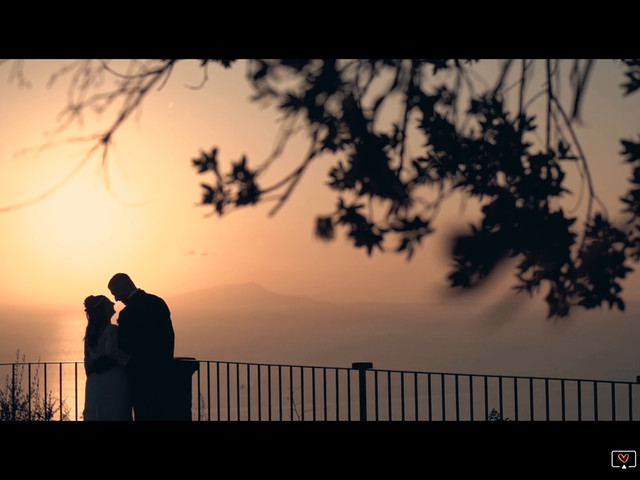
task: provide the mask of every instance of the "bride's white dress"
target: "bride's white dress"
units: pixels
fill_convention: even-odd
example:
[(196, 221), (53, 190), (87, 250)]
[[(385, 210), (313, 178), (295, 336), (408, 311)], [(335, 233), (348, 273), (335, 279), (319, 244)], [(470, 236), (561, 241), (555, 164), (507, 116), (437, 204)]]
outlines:
[(132, 421), (132, 409), (128, 381), (123, 367), (129, 356), (118, 348), (117, 333), (118, 325), (108, 324), (101, 333), (96, 347), (90, 347), (85, 340), (84, 351), (84, 361), (89, 364), (105, 354), (117, 362), (104, 372), (98, 373), (91, 373), (86, 379), (84, 417), (84, 421)]

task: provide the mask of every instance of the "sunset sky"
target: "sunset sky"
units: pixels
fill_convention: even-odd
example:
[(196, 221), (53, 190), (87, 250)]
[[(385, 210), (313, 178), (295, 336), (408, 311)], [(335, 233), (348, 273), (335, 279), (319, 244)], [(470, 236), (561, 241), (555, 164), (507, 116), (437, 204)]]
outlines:
[[(203, 87), (200, 60), (179, 61), (169, 81), (147, 97), (133, 116), (117, 131), (104, 164), (99, 151), (86, 158), (94, 142), (68, 141), (100, 132), (112, 123), (115, 108), (101, 114), (86, 111), (83, 120), (51, 136), (60, 125), (58, 116), (68, 103), (69, 77), (47, 86), (51, 74), (72, 60), (23, 60), (24, 75), (31, 86), (21, 86), (14, 75), (15, 61), (0, 62), (0, 377), (10, 370), (17, 349), (31, 361), (82, 361), (86, 319), (82, 304), (87, 295), (111, 295), (106, 284), (116, 272), (128, 273), (139, 288), (173, 301), (169, 303), (176, 335), (175, 356), (213, 361), (350, 367), (353, 362), (372, 362), (374, 368), (411, 371), (607, 379), (635, 382), (640, 374), (640, 272), (633, 272), (623, 284), (627, 312), (577, 311), (565, 322), (546, 319), (545, 293), (534, 299), (512, 293), (513, 270), (471, 294), (456, 296), (447, 288), (450, 265), (446, 237), (477, 220), (477, 205), (453, 196), (440, 211), (431, 234), (410, 261), (393, 251), (396, 244), (388, 244), (386, 253), (356, 249), (339, 228), (333, 242), (322, 242), (314, 236), (315, 216), (333, 213), (338, 197), (326, 184), (334, 158), (319, 158), (307, 171), (286, 204), (273, 216), (269, 215), (273, 202), (233, 211), (221, 218), (201, 204), (201, 183), (212, 179), (198, 174), (191, 161), (216, 146), (222, 170), (245, 154), (253, 167), (271, 155), (279, 129), (277, 110), (251, 101), (252, 90), (246, 79), (246, 61), (239, 61), (230, 69), (211, 64)], [(599, 198), (606, 204), (611, 219), (618, 219), (632, 170), (623, 163), (621, 139), (640, 141), (640, 92), (623, 97), (624, 66), (603, 59), (595, 64), (583, 110), (584, 123), (576, 127)], [(296, 168), (307, 153), (307, 139), (300, 134), (290, 142), (269, 178), (278, 178)], [(565, 209), (577, 215), (584, 212), (586, 191), (581, 192), (579, 171), (567, 168), (572, 195), (563, 200)], [(500, 62), (485, 61), (477, 71), (492, 85)], [(206, 309), (197, 290), (220, 286), (216, 291), (206, 291)], [(591, 442), (598, 435), (580, 435)], [(481, 437), (471, 448), (487, 443)]]
[[(395, 256), (369, 258), (340, 241), (329, 245), (314, 240), (312, 233), (314, 215), (332, 210), (335, 200), (323, 183), (328, 166), (318, 165), (299, 186), (293, 199), (278, 215), (270, 219), (267, 206), (238, 211), (224, 218), (207, 217), (208, 209), (199, 206), (201, 178), (191, 166), (191, 160), (217, 144), (222, 160), (235, 160), (244, 153), (256, 161), (267, 156), (273, 146), (277, 127), (272, 113), (247, 100), (250, 93), (240, 64), (232, 70), (216, 69), (204, 90), (193, 91), (184, 86), (200, 82), (192, 64), (177, 70), (170, 83), (150, 97), (137, 116), (116, 136), (107, 168), (111, 191), (106, 190), (100, 156), (96, 155), (65, 186), (38, 203), (1, 214), (3, 263), (0, 284), (3, 302), (47, 302), (79, 304), (87, 294), (105, 292), (108, 279), (116, 271), (127, 271), (141, 287), (166, 295), (219, 284), (255, 281), (283, 293), (362, 299), (419, 299), (429, 281), (423, 277), (419, 285), (401, 281), (431, 265), (428, 255), (410, 264)], [(1, 178), (0, 207), (7, 207), (35, 197), (65, 177), (88, 150), (89, 144), (62, 144), (34, 155), (14, 156), (17, 151), (44, 143), (44, 133), (56, 127), (56, 115), (66, 103), (66, 86), (63, 81), (58, 88), (46, 89), (44, 84), (55, 67), (52, 61), (27, 61), (24, 70), (34, 87), (23, 90), (8, 82), (9, 66), (2, 67), (0, 89), (2, 104), (0, 135)], [(89, 117), (83, 129), (74, 130), (71, 136), (92, 133), (95, 124)], [(290, 166), (297, 162), (303, 151), (302, 147), (287, 153)]]
[[(69, 174), (91, 146), (87, 143), (62, 143), (36, 153), (16, 155), (21, 149), (39, 146), (49, 139), (45, 134), (57, 126), (56, 116), (66, 104), (68, 83), (64, 78), (52, 88), (46, 88), (47, 79), (61, 62), (50, 60), (27, 60), (23, 68), (32, 88), (21, 88), (10, 79), (12, 64), (0, 65), (0, 202), (1, 254), (0, 302), (12, 304), (50, 304), (80, 305), (88, 294), (108, 293), (106, 284), (113, 272), (128, 272), (140, 287), (163, 296), (221, 284), (255, 282), (277, 292), (329, 300), (406, 301), (440, 301), (449, 263), (443, 254), (442, 236), (428, 237), (412, 261), (391, 253), (369, 257), (343, 240), (342, 231), (333, 243), (320, 242), (312, 236), (315, 215), (332, 212), (337, 197), (324, 185), (331, 160), (320, 161), (309, 170), (288, 203), (273, 218), (268, 215), (270, 204), (237, 211), (223, 218), (207, 216), (209, 209), (199, 206), (202, 178), (190, 164), (203, 151), (219, 146), (219, 157), (224, 163), (246, 154), (250, 161), (262, 161), (272, 150), (277, 130), (276, 113), (249, 100), (250, 91), (242, 62), (227, 70), (217, 66), (209, 71), (209, 82), (200, 90), (185, 88), (201, 82), (197, 61), (181, 63), (168, 83), (160, 91), (152, 92), (138, 113), (117, 133), (105, 168), (97, 154), (61, 188), (40, 201), (20, 208), (8, 208), (38, 196)], [(613, 202), (625, 191), (628, 174), (620, 156), (619, 137), (634, 139), (640, 134), (640, 96), (621, 98), (622, 68), (605, 61), (596, 65), (585, 108), (586, 125), (579, 129), (600, 196), (608, 203), (612, 216), (620, 208)], [(472, 217), (471, 209), (463, 210), (455, 199), (440, 216), (436, 227), (441, 232)], [(106, 119), (87, 114), (84, 125), (61, 133), (58, 140), (96, 132), (106, 124)], [(285, 152), (282, 165), (291, 169), (305, 153), (305, 139), (299, 138)], [(640, 300), (637, 274), (627, 283), (626, 298)]]

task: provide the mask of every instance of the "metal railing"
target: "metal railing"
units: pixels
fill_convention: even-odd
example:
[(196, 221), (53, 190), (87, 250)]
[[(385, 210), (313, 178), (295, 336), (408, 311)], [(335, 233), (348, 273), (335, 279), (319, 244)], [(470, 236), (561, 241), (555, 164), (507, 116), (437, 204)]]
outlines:
[[(389, 370), (375, 369), (370, 362), (353, 363), (351, 367), (331, 367), (193, 360), (198, 365), (191, 379), (191, 406), (192, 420), (199, 421), (481, 421), (502, 420), (525, 421), (640, 421), (640, 383), (619, 381)], [(82, 362), (28, 362), (0, 364), (0, 420), (81, 420), (84, 401), (85, 374)]]
[(354, 363), (351, 368), (280, 365), (209, 361), (200, 361), (200, 367), (196, 373), (194, 396), (194, 419), (220, 421), (266, 420), (281, 421), (469, 421), (482, 420), (545, 421), (640, 421), (640, 383), (600, 380), (427, 372), (374, 369), (371, 363)]

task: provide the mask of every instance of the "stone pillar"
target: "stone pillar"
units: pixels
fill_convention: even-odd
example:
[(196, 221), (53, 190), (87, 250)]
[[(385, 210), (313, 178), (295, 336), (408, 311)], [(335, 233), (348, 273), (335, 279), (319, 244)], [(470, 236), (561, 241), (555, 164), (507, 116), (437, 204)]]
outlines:
[(192, 376), (199, 368), (199, 363), (194, 357), (174, 357), (170, 374), (168, 398), (168, 409), (167, 420), (174, 421), (192, 421)]
[(359, 401), (360, 421), (367, 421), (367, 404), (366, 381), (366, 370), (370, 369), (374, 366), (372, 362), (356, 362), (352, 363), (352, 369), (358, 370), (359, 374)]

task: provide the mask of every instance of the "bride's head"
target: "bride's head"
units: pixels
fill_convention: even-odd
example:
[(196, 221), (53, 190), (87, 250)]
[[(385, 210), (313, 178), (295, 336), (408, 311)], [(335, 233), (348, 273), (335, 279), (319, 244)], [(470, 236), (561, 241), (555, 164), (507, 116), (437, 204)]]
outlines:
[(107, 316), (110, 318), (115, 312), (114, 304), (109, 298), (104, 295), (95, 295), (97, 296), (89, 295), (84, 301), (84, 309), (88, 316), (96, 315), (99, 314)]
[(111, 318), (115, 312), (114, 303), (107, 297), (103, 295), (99, 295), (95, 296), (91, 295), (84, 299), (84, 308), (88, 322), (85, 335), (90, 344), (94, 345), (97, 341), (99, 334), (106, 324), (110, 323)]

